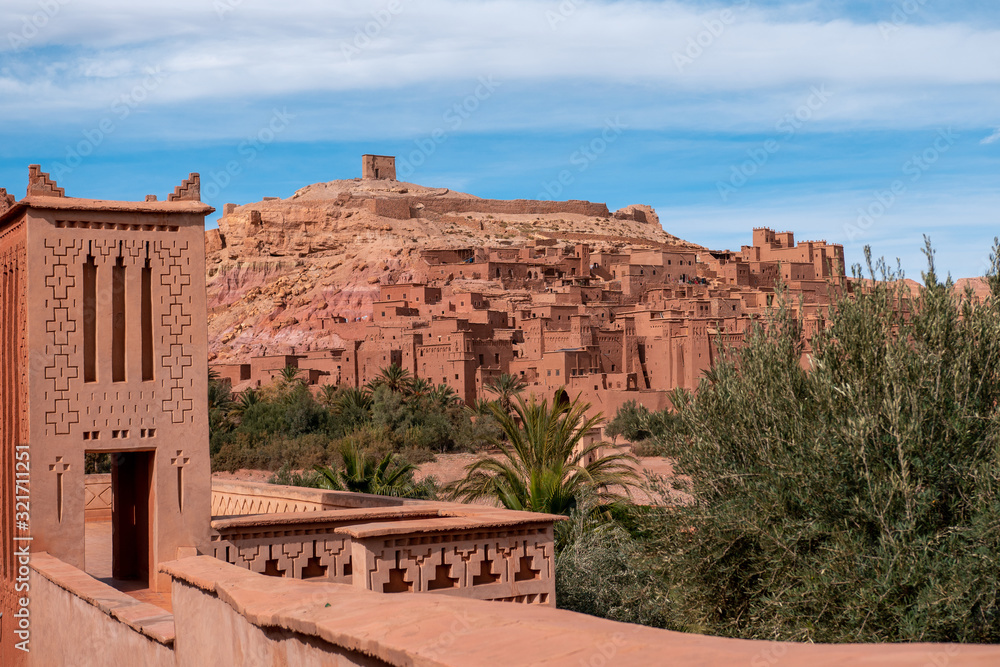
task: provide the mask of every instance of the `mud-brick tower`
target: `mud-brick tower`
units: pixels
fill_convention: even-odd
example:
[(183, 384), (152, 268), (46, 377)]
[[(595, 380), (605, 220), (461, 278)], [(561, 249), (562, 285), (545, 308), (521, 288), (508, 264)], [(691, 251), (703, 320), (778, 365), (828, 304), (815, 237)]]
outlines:
[[(169, 580), (157, 576), (158, 564), (207, 546), (210, 517), (210, 470), (206, 411), (207, 355), (204, 219), (214, 209), (200, 202), (199, 177), (194, 173), (166, 201), (124, 202), (70, 198), (37, 166), (31, 166), (27, 197), (19, 202), (0, 189), (0, 406), (2, 413), (0, 452), (3, 612), (11, 607), (18, 565), (15, 552), (29, 537), (31, 551), (44, 551), (78, 568), (84, 569), (85, 453), (112, 453), (113, 504), (113, 576), (147, 581), (151, 589), (162, 590)], [(17, 517), (18, 501), (30, 503), (29, 515)]]
[(383, 156), (366, 154), (362, 156), (362, 178), (366, 180), (370, 179), (381, 180), (396, 180), (396, 165), (394, 156)]

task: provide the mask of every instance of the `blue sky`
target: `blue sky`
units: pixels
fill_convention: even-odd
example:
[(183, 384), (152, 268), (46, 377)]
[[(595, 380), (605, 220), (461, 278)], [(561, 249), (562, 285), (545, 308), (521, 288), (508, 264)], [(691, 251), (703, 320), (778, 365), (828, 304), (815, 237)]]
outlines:
[(713, 248), (738, 248), (758, 225), (794, 230), (798, 238), (844, 243), (849, 262), (861, 261), (863, 246), (901, 263), (910, 277), (920, 278), (922, 235), (934, 241), (940, 268), (959, 278), (982, 274), (1000, 220), (1000, 6), (993, 0), (599, 2), (580, 0), (409, 0), (343, 1), (183, 0), (139, 4), (122, 0), (6, 0), (0, 20), (0, 185), (21, 196), (29, 163), (41, 163), (72, 196), (139, 199), (149, 192), (164, 196), (192, 170), (203, 174), (203, 199), (215, 206), (289, 195), (306, 184), (360, 175), (361, 153), (396, 154), (409, 181), (499, 198), (571, 198), (605, 201), (613, 208), (636, 203), (655, 205), (666, 231)]

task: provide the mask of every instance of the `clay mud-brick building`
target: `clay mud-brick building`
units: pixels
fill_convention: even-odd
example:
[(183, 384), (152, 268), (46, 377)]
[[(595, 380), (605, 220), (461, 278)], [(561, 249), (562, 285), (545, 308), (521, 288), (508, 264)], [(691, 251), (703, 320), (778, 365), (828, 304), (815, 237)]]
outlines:
[[(151, 589), (167, 585), (169, 578), (155, 575), (160, 562), (195, 553), (208, 545), (210, 512), (209, 455), (204, 443), (207, 432), (204, 217), (214, 209), (199, 202), (199, 179), (195, 173), (164, 202), (125, 203), (71, 198), (35, 165), (31, 167), (27, 198), (16, 202), (6, 200), (0, 215), (0, 259), (3, 306), (0, 315), (0, 366), (2, 381), (2, 457), (3, 603), (8, 613), (13, 570), (10, 546), (18, 535), (30, 537), (31, 552), (44, 551), (81, 570), (85, 567), (85, 454), (111, 454), (114, 497), (112, 563), (115, 578), (141, 580)], [(30, 519), (14, 527), (15, 492), (30, 498)], [(18, 456), (29, 462), (23, 478), (12, 479)]]
[(396, 180), (396, 172), (395, 157), (366, 154), (362, 156), (362, 179), (388, 180)]
[[(550, 396), (552, 389), (565, 385), (608, 417), (619, 402), (619, 391), (649, 407), (666, 405), (666, 393), (676, 388), (696, 389), (704, 372), (719, 358), (720, 344), (740, 346), (751, 319), (765, 315), (780, 281), (801, 298), (808, 332), (824, 327), (819, 309), (849, 287), (843, 279), (843, 247), (816, 240), (796, 244), (792, 233), (756, 228), (752, 244), (739, 252), (707, 250), (686, 244), (562, 232), (557, 239), (543, 233), (516, 246), (501, 240), (497, 246), (470, 245), (420, 248), (412, 283), (381, 284), (369, 316), (349, 318), (331, 311), (310, 329), (323, 332), (318, 339), (290, 348), (316, 392), (325, 384), (363, 385), (394, 362), (419, 378), (450, 385), (468, 404), (483, 396), (483, 385), (503, 373), (512, 373), (529, 383), (529, 391)], [(382, 195), (340, 193), (336, 202), (387, 218), (418, 219), (426, 216), (481, 213), (493, 216), (560, 213), (610, 218), (607, 205), (583, 201), (484, 200), (455, 196), (414, 196), (401, 189)], [(269, 356), (218, 369), (237, 389), (267, 384), (286, 363), (273, 364)], [(652, 208), (631, 206), (613, 217), (659, 224)], [(374, 178), (379, 156), (365, 155), (365, 178)], [(241, 234), (257, 243), (257, 225), (251, 224)], [(205, 242), (215, 248), (218, 239), (210, 235)], [(268, 355), (290, 349), (279, 344)], [(334, 349), (322, 350), (324, 337)]]

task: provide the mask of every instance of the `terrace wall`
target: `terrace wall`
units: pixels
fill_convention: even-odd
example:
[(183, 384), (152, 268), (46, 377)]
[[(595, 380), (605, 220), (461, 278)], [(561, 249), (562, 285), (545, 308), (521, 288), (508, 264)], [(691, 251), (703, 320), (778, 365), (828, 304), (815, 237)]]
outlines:
[[(214, 519), (211, 554), (219, 560), (259, 573), (290, 578), (324, 580), (382, 593), (407, 592), (445, 594), (479, 599), (555, 606), (555, 586), (553, 524), (557, 517), (534, 513), (514, 512), (482, 506), (398, 499), (375, 496), (251, 483), (214, 483), (213, 506), (228, 512), (239, 510), (243, 515)], [(252, 515), (249, 508), (296, 507), (297, 511)]]
[(32, 553), (32, 571), (30, 576), (31, 616), (31, 639), (28, 664), (47, 667), (59, 665), (122, 667), (171, 667), (175, 666), (173, 617), (163, 609), (141, 602), (91, 577), (85, 573), (43, 552)]

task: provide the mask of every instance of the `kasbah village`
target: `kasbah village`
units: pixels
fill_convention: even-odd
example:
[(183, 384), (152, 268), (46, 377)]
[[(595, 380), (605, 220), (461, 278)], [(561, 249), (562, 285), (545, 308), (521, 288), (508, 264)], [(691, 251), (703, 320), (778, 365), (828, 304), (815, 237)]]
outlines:
[[(825, 327), (830, 303), (859, 286), (846, 277), (844, 247), (767, 228), (749, 230), (740, 250), (702, 248), (664, 231), (654, 209), (638, 204), (615, 211), (589, 201), (495, 200), (398, 181), (394, 157), (364, 155), (360, 177), (308, 185), (288, 198), (225, 206), (217, 228), (206, 231), (200, 176), (193, 173), (166, 197), (134, 202), (74, 198), (37, 165), (30, 166), (28, 193), (22, 200), (0, 189), (0, 383), (2, 478), (0, 662), (4, 665), (590, 665), (895, 665), (952, 664), (953, 645), (769, 643), (675, 632), (561, 610), (556, 598), (555, 527), (566, 517), (495, 506), (291, 486), (212, 473), (209, 446), (209, 376), (240, 397), (294, 377), (319, 397), (326, 387), (364, 388), (391, 369), (435, 388), (445, 384), (466, 407), (491, 397), (487, 388), (506, 376), (539, 400), (558, 401), (560, 395), (589, 404), (588, 416), (603, 415), (577, 444), (593, 456), (629, 447), (602, 432), (611, 416), (629, 402), (655, 412), (670, 407), (670, 391), (695, 388), (718, 360), (738, 349), (783, 293), (805, 328), (801, 364), (809, 364), (811, 336)], [(1000, 649), (962, 646), (961, 665), (1000, 665)], [(111, 472), (90, 472), (93, 456), (108, 456)]]

